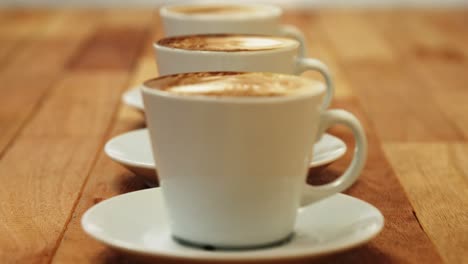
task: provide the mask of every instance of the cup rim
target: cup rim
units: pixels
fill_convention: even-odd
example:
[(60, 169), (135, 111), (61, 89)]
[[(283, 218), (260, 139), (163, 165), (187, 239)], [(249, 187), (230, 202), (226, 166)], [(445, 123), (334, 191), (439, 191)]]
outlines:
[[(210, 103), (220, 103), (243, 104), (257, 104), (280, 103), (299, 100), (314, 97), (323, 97), (326, 91), (325, 84), (319, 81), (309, 79), (311, 83), (313, 82), (317, 84), (317, 89), (314, 89), (309, 92), (294, 94), (286, 96), (264, 97), (229, 97), (198, 95), (188, 96), (184, 95), (180, 95), (157, 89), (151, 88), (146, 83), (162, 78), (179, 75), (185, 73), (178, 73), (176, 74), (166, 75), (146, 80), (140, 87), (143, 94), (148, 94), (152, 96), (157, 96), (169, 99), (181, 101), (203, 102)], [(231, 71), (223, 71), (221, 72), (236, 73), (266, 73), (264, 72), (253, 72)], [(299, 78), (308, 78), (291, 74), (275, 73), (276, 74), (292, 76)], [(209, 72), (216, 73), (216, 71), (206, 71)]]
[(245, 20), (247, 16), (243, 15), (220, 16), (218, 15), (189, 15), (170, 11), (170, 8), (176, 7), (187, 6), (205, 6), (209, 5), (228, 6), (251, 7), (256, 8), (262, 8), (269, 12), (262, 12), (251, 14), (249, 14), (248, 18), (253, 19), (257, 19), (273, 17), (279, 17), (283, 14), (283, 10), (279, 7), (274, 5), (264, 4), (242, 3), (233, 3), (205, 2), (203, 3), (182, 3), (165, 5), (161, 7), (159, 12), (161, 17), (168, 17), (176, 19), (187, 20), (215, 21), (228, 21)]
[[(227, 54), (241, 54), (264, 53), (272, 53), (280, 51), (299, 49), (300, 45), (299, 41), (293, 38), (272, 35), (264, 34), (250, 34), (228, 33), (211, 33), (207, 34), (191, 34), (185, 35), (164, 37), (152, 43), (155, 49), (163, 49), (173, 51), (192, 53), (218, 53)], [(282, 47), (260, 50), (246, 50), (236, 51), (214, 50), (194, 50), (172, 47), (166, 46), (159, 43), (168, 39), (173, 39), (191, 37), (205, 37), (207, 36), (236, 36), (259, 37), (270, 37), (282, 39), (285, 39), (294, 43), (293, 45), (289, 45)]]

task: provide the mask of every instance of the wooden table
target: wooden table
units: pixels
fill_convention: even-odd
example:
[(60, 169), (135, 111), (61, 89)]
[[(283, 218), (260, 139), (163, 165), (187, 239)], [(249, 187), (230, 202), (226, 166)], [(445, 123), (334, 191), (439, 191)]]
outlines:
[[(96, 242), (84, 234), (80, 226), (80, 218), (84, 211), (97, 202), (115, 195), (145, 188), (141, 180), (110, 160), (102, 151), (104, 143), (112, 136), (144, 126), (143, 115), (121, 104), (121, 92), (156, 74), (151, 45), (152, 41), (162, 36), (160, 21), (154, 10), (0, 10), (0, 263), (129, 263), (135, 261)], [(345, 10), (292, 11), (283, 16), (286, 22), (299, 26), (307, 35), (309, 54), (326, 62), (335, 74), (337, 86), (334, 106), (354, 112), (364, 124), (369, 138), (370, 154), (362, 179), (347, 192), (377, 206), (386, 217), (386, 225), (383, 232), (368, 245), (336, 255), (314, 260), (303, 260), (309, 263), (468, 263), (468, 10), (423, 11), (419, 10), (377, 10), (373, 11)], [(311, 175), (310, 182), (324, 182), (342, 170), (349, 160), (349, 155), (319, 175)], [(350, 133), (341, 127), (331, 131), (352, 144)]]

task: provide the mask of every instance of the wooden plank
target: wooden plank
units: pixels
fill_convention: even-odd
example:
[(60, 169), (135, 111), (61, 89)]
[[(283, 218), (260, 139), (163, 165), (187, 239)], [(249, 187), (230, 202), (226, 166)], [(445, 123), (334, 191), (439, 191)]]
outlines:
[[(103, 200), (122, 193), (144, 189), (147, 187), (142, 180), (133, 174), (111, 160), (100, 150), (99, 158), (90, 175), (77, 207), (73, 214), (70, 222), (53, 259), (53, 263), (104, 263), (115, 257), (115, 253), (105, 246), (87, 236), (82, 229), (80, 223), (82, 215), (85, 211), (93, 205)], [(144, 122), (143, 117), (140, 113), (126, 107), (119, 111), (117, 119), (118, 120), (110, 136), (115, 136), (129, 130), (144, 127)], [(115, 258), (112, 262), (116, 262)]]
[(97, 72), (83, 71), (79, 72), (67, 73), (42, 102), (42, 106), (37, 110), (36, 115), (25, 127), (21, 132), (22, 135), (33, 136), (67, 136), (74, 137), (95, 136), (102, 137), (107, 133), (107, 129), (112, 120), (116, 105), (120, 102), (120, 92), (128, 77), (126, 72)]
[[(463, 113), (468, 113), (468, 104), (465, 102), (468, 97), (468, 77), (466, 73), (468, 70), (468, 57), (466, 51), (468, 48), (468, 29), (455, 26), (444, 25), (443, 27), (438, 27), (438, 21), (434, 21), (430, 16), (416, 14), (413, 19), (417, 21), (418, 30), (424, 32), (426, 39), (437, 39), (444, 44), (437, 46), (430, 46), (426, 44), (420, 44), (423, 37), (418, 38), (407, 36), (411, 46), (417, 48), (409, 58), (409, 70), (419, 79), (424, 83), (434, 96), (437, 107), (445, 114), (447, 119), (458, 129), (465, 140), (468, 136), (468, 116)], [(460, 35), (466, 37), (452, 37)], [(407, 31), (402, 31), (405, 33), (409, 35)]]
[[(364, 247), (340, 254), (324, 258), (317, 263), (443, 263), (433, 244), (421, 228), (406, 194), (392, 167), (387, 160), (381, 146), (380, 141), (373, 127), (373, 123), (360, 106), (357, 100), (336, 100), (332, 107), (345, 109), (355, 114), (363, 124), (369, 141), (369, 151), (366, 165), (359, 181), (346, 191), (346, 193), (366, 201), (372, 204), (381, 210), (385, 218), (385, 226), (381, 234)], [(309, 175), (309, 183), (316, 184), (322, 184), (333, 179), (347, 167), (351, 158), (352, 153), (349, 149), (344, 158), (334, 163), (319, 175)], [(335, 127), (330, 132), (345, 140), (352, 150), (352, 136), (348, 130), (342, 127)]]
[(155, 39), (159, 37), (159, 33), (157, 33), (155, 37), (150, 37), (146, 42), (145, 48), (143, 52), (140, 56), (137, 64), (135, 72), (134, 72), (130, 82), (129, 89), (133, 89), (134, 86), (139, 85), (145, 81), (149, 79), (157, 77), (158, 70), (152, 45)]
[[(3, 78), (0, 79), (4, 84), (0, 90), (3, 94), (0, 106), (0, 125), (1, 129), (0, 138), (0, 157), (3, 155), (8, 146), (13, 140), (22, 126), (30, 116), (34, 109), (38, 107), (39, 102), (52, 83), (51, 79), (46, 77), (28, 78), (18, 75), (17, 78), (10, 80)], [(6, 90), (7, 87), (10, 90)]]
[[(46, 25), (47, 31), (42, 28), (37, 29), (46, 32), (49, 37), (38, 39), (32, 42), (9, 63), (0, 74), (0, 79), (7, 85), (0, 87), (0, 89), (4, 94), (7, 103), (0, 106), (0, 123), (5, 131), (0, 136), (0, 156), (35, 108), (38, 106), (38, 102), (46, 95), (46, 91), (52, 84), (66, 65), (70, 65), (70, 58), (75, 54), (71, 62), (79, 62), (93, 57), (98, 60), (102, 67), (108, 66), (115, 69), (130, 69), (135, 51), (139, 45), (143, 30), (138, 28), (133, 30), (129, 28), (122, 30), (111, 27), (112, 23), (108, 23), (104, 17), (103, 22), (105, 27), (88, 36), (90, 28), (90, 22), (84, 23), (87, 27), (78, 27), (77, 30), (81, 30), (79, 34), (71, 35), (60, 35), (60, 32), (69, 31), (69, 27), (57, 26), (56, 20)], [(82, 14), (78, 16), (67, 18), (57, 15), (60, 22), (78, 23)], [(87, 38), (87, 44), (81, 45), (81, 40)], [(121, 45), (113, 45), (108, 41), (119, 42)], [(102, 39), (94, 44), (92, 42), (97, 38)], [(97, 22), (91, 18), (87, 21)], [(114, 48), (107, 48), (108, 44)], [(88, 87), (92, 89), (92, 82)], [(83, 58), (77, 59), (81, 54)]]
[[(150, 28), (145, 40), (141, 51), (138, 55), (138, 60), (134, 65), (134, 69), (131, 76), (127, 90), (133, 89), (137, 86), (142, 84), (145, 81), (152, 78), (156, 78), (158, 74), (156, 59), (153, 47), (153, 43), (158, 39), (162, 37), (163, 32), (160, 30), (160, 26), (161, 22), (159, 16), (154, 16), (152, 19), (152, 23), (150, 23)], [(123, 104), (121, 110), (123, 110), (126, 108), (136, 111), (141, 114), (139, 110), (136, 110)]]
[[(16, 119), (15, 113), (15, 109), (10, 106), (5, 105), (15, 100), (10, 100), (12, 98), (8, 98), (9, 93), (4, 93), (3, 98), (7, 99), (9, 100), (4, 100), (5, 103), (0, 104), (0, 127), (2, 127), (2, 133), (0, 133), (0, 156), (6, 146), (17, 130), (17, 125), (10, 125), (15, 121), (9, 119)], [(13, 58), (16, 52), (19, 48), (25, 44), (25, 43), (19, 40), (1, 38), (0, 41), (1, 45), (0, 46), (0, 76), (2, 73), (2, 68), (8, 64), (9, 60)], [(2, 86), (11, 85), (11, 83), (9, 83), (4, 79), (0, 77), (0, 81), (4, 82)]]
[[(464, 73), (467, 69), (466, 56), (464, 53), (468, 47), (468, 37), (466, 37), (468, 29), (454, 25), (450, 26), (446, 23), (433, 18), (438, 12), (402, 12), (397, 12), (398, 20), (392, 20), (392, 16), (379, 16), (373, 15), (369, 21), (374, 21), (374, 25), (378, 25), (384, 35), (393, 45), (402, 59), (405, 59), (406, 63), (404, 69), (410, 72), (423, 82), (437, 84), (443, 82), (450, 85), (445, 85), (444, 89), (431, 88), (431, 92), (441, 92), (457, 90), (464, 90), (466, 81)], [(433, 78), (428, 78), (423, 72), (431, 72)], [(390, 41), (394, 39), (398, 39), (401, 41)]]
[[(419, 141), (442, 140), (458, 140), (464, 138), (464, 134), (447, 116), (439, 107), (433, 94), (427, 92), (427, 85), (417, 78), (408, 69), (406, 63), (399, 62), (400, 50), (394, 47), (398, 45), (407, 45), (407, 39), (402, 36), (396, 36), (388, 37), (383, 34), (381, 28), (374, 25), (377, 21), (355, 14), (355, 16), (347, 15), (343, 21), (342, 14), (330, 12), (325, 15), (319, 17), (323, 24), (323, 28), (334, 21), (341, 21), (338, 30), (328, 30), (327, 35), (335, 48), (345, 74), (366, 112), (375, 124), (376, 130), (381, 138), (386, 141)], [(352, 57), (341, 56), (350, 52), (348, 46), (341, 44), (347, 39), (340, 39), (346, 34), (355, 35), (357, 40), (362, 34), (373, 40), (369, 42), (361, 41), (354, 47), (363, 51)], [(357, 25), (366, 24), (364, 31)], [(391, 121), (398, 117), (398, 125)], [(393, 26), (392, 19), (388, 19), (388, 24)], [(390, 14), (390, 18), (397, 19), (399, 17), (393, 17)], [(372, 17), (379, 17), (380, 14)], [(356, 18), (357, 22), (353, 22)]]
[[(0, 229), (3, 235), (0, 239), (0, 258), (2, 263), (10, 263), (18, 261), (47, 261), (51, 254), (80, 192), (80, 187), (85, 179), (95, 157), (94, 153), (100, 148), (102, 137), (112, 117), (113, 111), (109, 110), (116, 106), (118, 99), (112, 101), (108, 99), (115, 87), (123, 84), (126, 74), (102, 74), (96, 77), (88, 73), (69, 76), (56, 86), (32, 121), (27, 125), (0, 162), (0, 179), (4, 184), (0, 196), (2, 200), (11, 202), (2, 206), (0, 213), (3, 224)], [(90, 79), (94, 79), (96, 93), (89, 89), (84, 93), (82, 88), (89, 84)], [(103, 87), (96, 87), (100, 82), (106, 85)], [(105, 130), (98, 134), (97, 129)]]
[(52, 136), (54, 137), (20, 138), (0, 162), (0, 166), (2, 186), (0, 193), (2, 201), (0, 213), (1, 223), (0, 228), (2, 235), (0, 239), (0, 259), (2, 263), (45, 263), (49, 259), (66, 220), (69, 216), (69, 210), (74, 204), (80, 186), (94, 158), (91, 154), (99, 143), (97, 138), (72, 138)]
[(361, 13), (356, 11), (352, 12), (336, 10), (321, 11), (318, 15), (317, 22), (322, 30), (327, 34), (331, 44), (340, 60), (348, 62), (377, 62), (388, 63), (395, 62), (396, 58), (392, 48), (387, 41), (376, 34), (371, 24), (367, 23), (364, 19), (361, 18)]
[[(53, 259), (53, 263), (92, 263), (113, 262), (120, 261), (121, 257), (113, 251), (101, 244), (89, 238), (83, 231), (80, 223), (82, 214), (90, 207), (102, 200), (119, 194), (146, 188), (144, 183), (136, 176), (111, 160), (101, 151), (97, 162), (91, 173), (81, 198), (61, 242)], [(138, 85), (145, 80), (154, 77), (156, 72), (156, 66), (153, 55), (152, 44), (153, 37), (149, 37), (145, 42), (145, 49), (140, 56), (135, 71), (128, 87), (132, 89), (134, 85)], [(140, 128), (145, 126), (144, 117), (141, 113), (123, 104), (120, 108), (110, 136), (112, 137), (130, 130)], [(161, 36), (156, 31), (156, 37)], [(75, 249), (79, 247), (79, 252)], [(155, 21), (159, 24), (159, 20)]]
[(2, 9), (0, 12), (0, 37), (7, 39), (38, 39), (64, 37), (68, 39), (73, 38), (80, 38), (92, 31), (96, 25), (102, 18), (104, 11), (100, 10), (64, 9)]
[[(345, 67), (346, 75), (351, 82), (352, 86), (361, 102), (374, 123), (379, 136), (385, 141), (420, 141), (443, 140), (459, 140), (465, 137), (462, 131), (450, 121), (437, 104), (433, 94), (423, 91), (428, 89), (426, 85), (415, 79), (407, 72), (402, 70), (400, 66), (396, 65), (392, 65), (373, 64), (371, 65), (362, 65), (359, 67)], [(397, 116), (398, 123), (393, 122)]]
[[(0, 59), (0, 80), (3, 84), (0, 88), (4, 101), (0, 106), (0, 125), (2, 129), (0, 136), (0, 156), (2, 155), (17, 133), (39, 105), (41, 100), (46, 96), (49, 89), (58, 78), (67, 62), (79, 46), (81, 42), (87, 35), (92, 27), (88, 27), (88, 31), (73, 35), (68, 32), (76, 32), (82, 27), (77, 26), (74, 30), (70, 30), (69, 24), (79, 24), (80, 17), (74, 17), (65, 21), (60, 11), (40, 11), (36, 12), (28, 10), (3, 10), (2, 17), (5, 21), (0, 30), (0, 35), (3, 40), (1, 50), (5, 50), (3, 60)], [(96, 19), (89, 18), (86, 23), (80, 24), (95, 25)], [(67, 27), (57, 26), (57, 22), (67, 22)], [(5, 48), (12, 45), (10, 49)]]
[(38, 37), (45, 38), (59, 38), (74, 39), (86, 37), (93, 32), (94, 32), (97, 26), (103, 24), (105, 10), (74, 9), (61, 9), (48, 21), (48, 25), (40, 28), (41, 35)]
[[(465, 142), (467, 137), (468, 107), (466, 100), (468, 93), (466, 84), (468, 80), (465, 73), (468, 69), (463, 53), (466, 44), (451, 36), (463, 34), (463, 29), (455, 29), (448, 26), (438, 28), (435, 21), (425, 13), (398, 12), (398, 19), (377, 20), (378, 24), (382, 28), (389, 39), (404, 39), (405, 41), (394, 42), (394, 46), (406, 61), (405, 70), (421, 85), (412, 87), (413, 94), (409, 99), (419, 108), (424, 104), (426, 110), (435, 110), (440, 114), (433, 116), (434, 112), (427, 116), (428, 121), (432, 117), (434, 123), (441, 124), (440, 131), (459, 131), (452, 136), (434, 138), (442, 141), (423, 143), (385, 143), (385, 150), (405, 187), (419, 219), (426, 232), (430, 237), (447, 263), (461, 263), (467, 259), (466, 254), (467, 231), (466, 227), (467, 218), (465, 197), (467, 188), (466, 179), (466, 171), (460, 170), (459, 159), (467, 155), (462, 149), (464, 145), (456, 142)], [(446, 124), (442, 125), (437, 117), (445, 118)], [(426, 100), (428, 93), (431, 97), (430, 105)]]
[(48, 76), (55, 75), (61, 71), (77, 48), (81, 44), (79, 40), (74, 39), (70, 40), (59, 38), (46, 38), (44, 39), (33, 39), (29, 40), (27, 46), (15, 54), (15, 59), (10, 61), (2, 70), (1, 74), (3, 78), (8, 75), (19, 75), (21, 74), (29, 76)]
[(2, 128), (2, 133), (0, 133), (0, 156), (24, 123), (38, 106), (41, 100), (45, 96), (47, 91), (60, 75), (66, 62), (75, 51), (79, 44), (79, 41), (71, 41), (59, 39), (42, 39), (28, 42), (24, 48), (16, 53), (14, 59), (5, 64), (3, 69), (0, 73), (0, 80), (2, 84), (0, 91), (2, 94), (2, 104), (0, 104), (0, 125)]
[(21, 40), (16, 39), (12, 39), (0, 37), (0, 43), (3, 45), (0, 45), (0, 70), (2, 69), (4, 64), (8, 61), (8, 59), (14, 56), (14, 52), (24, 44)]
[[(158, 15), (159, 11), (158, 9), (146, 8), (147, 9), (135, 8), (127, 8), (123, 9), (118, 9), (104, 10), (103, 18), (103, 22), (108, 25), (112, 25), (114, 27), (133, 27), (138, 28), (142, 25), (146, 23), (150, 20), (154, 21), (156, 18), (153, 18)], [(161, 30), (161, 28), (156, 27), (156, 24), (151, 24), (147, 26), (150, 31)]]
[[(316, 12), (309, 10), (305, 12), (286, 13), (283, 20), (288, 24), (291, 24), (302, 30), (302, 31), (306, 38), (308, 57), (317, 58), (326, 64), (329, 68), (334, 80), (335, 90), (334, 98), (339, 99), (344, 99), (352, 96), (352, 92), (349, 84), (345, 77), (331, 48), (328, 40), (318, 22)], [(304, 76), (310, 77), (316, 79), (321, 79), (320, 74), (315, 74), (311, 72), (305, 72)]]
[(429, 24), (438, 32), (444, 36), (444, 40), (449, 42), (451, 46), (456, 48), (463, 56), (464, 61), (468, 58), (468, 52), (467, 48), (468, 44), (468, 30), (466, 26), (468, 22), (467, 17), (468, 17), (468, 13), (466, 9), (461, 9), (457, 10), (440, 10), (429, 12), (420, 13), (417, 15), (424, 17), (424, 24)]
[[(121, 54), (126, 54), (122, 63), (118, 62), (114, 65), (108, 64), (98, 70), (84, 67), (70, 68), (64, 72), (61, 79), (41, 102), (40, 108), (36, 110), (30, 122), (26, 124), (0, 162), (0, 180), (5, 183), (12, 176), (16, 178), (0, 193), (1, 200), (12, 201), (10, 206), (1, 206), (0, 217), (5, 225), (0, 225), (0, 233), (9, 235), (0, 237), (0, 263), (32, 262), (50, 262), (61, 239), (90, 171), (102, 147), (103, 139), (114, 119), (115, 110), (120, 102), (120, 93), (125, 86), (134, 60), (131, 55), (135, 56), (140, 49), (144, 31), (136, 27), (133, 31), (127, 27), (127, 33), (137, 32), (129, 41), (124, 34), (112, 39), (125, 44), (106, 52), (106, 56), (117, 57)], [(101, 34), (108, 36), (110, 32), (120, 32), (105, 24), (105, 30), (99, 29)], [(33, 70), (40, 76), (47, 74), (48, 70), (38, 68)], [(86, 50), (94, 51), (99, 50), (88, 44)], [(92, 35), (97, 40), (102, 36)], [(13, 224), (20, 219), (19, 224)], [(141, 25), (144, 29), (147, 25)]]
[[(102, 200), (120, 193), (137, 190), (145, 188), (144, 183), (137, 177), (109, 159), (103, 152), (100, 152), (98, 160), (89, 177), (88, 181), (81, 198), (54, 256), (53, 263), (71, 263), (104, 262), (109, 261), (113, 256), (112, 251), (109, 256), (108, 253), (101, 253), (94, 255), (97, 252), (108, 252), (104, 246), (94, 241), (90, 241), (88, 236), (84, 234), (81, 228), (80, 221), (82, 213), (93, 204)], [(144, 48), (136, 65), (136, 69), (127, 87), (131, 89), (145, 80), (154, 77), (157, 71), (152, 48), (153, 36), (150, 34), (144, 42)], [(119, 110), (110, 136), (114, 136), (129, 130), (144, 127), (144, 117), (140, 112), (123, 105)], [(80, 247), (80, 252), (76, 251), (76, 247)], [(155, 23), (159, 23), (158, 19)]]
[(131, 69), (137, 49), (134, 47), (141, 45), (141, 37), (146, 30), (146, 28), (127, 27), (105, 27), (105, 26), (95, 31), (97, 32), (83, 44), (80, 51), (76, 53), (74, 57), (70, 62), (67, 68), (71, 70), (80, 70), (84, 69), (91, 70), (97, 70), (106, 69), (110, 70)]
[[(117, 194), (144, 188), (143, 183), (136, 177), (108, 159), (101, 151), (103, 139), (144, 125), (142, 114), (123, 105), (115, 115), (121, 91), (155, 74), (152, 51), (147, 40), (136, 71), (128, 82), (128, 74), (133, 71), (147, 21), (144, 17), (153, 12), (125, 11), (42, 11), (37, 14), (29, 11), (2, 11), (0, 15), (0, 23), (12, 17), (17, 31), (0, 26), (0, 39), (26, 44), (18, 47), (13, 44), (0, 48), (0, 75), (2, 98), (0, 106), (0, 154), (2, 145), (10, 147), (0, 160), (0, 180), (6, 186), (0, 189), (0, 199), (7, 202), (0, 206), (0, 262), (56, 262), (60, 263), (135, 262), (132, 258), (117, 254), (86, 236), (79, 225), (82, 213), (93, 204)], [(371, 13), (328, 10), (310, 15), (301, 12), (286, 14), (284, 20), (306, 29), (310, 54), (323, 60), (335, 71), (339, 81), (338, 97), (333, 106), (351, 110), (364, 122), (370, 143), (369, 159), (361, 180), (347, 192), (374, 204), (386, 215), (386, 226), (382, 234), (366, 246), (340, 254), (318, 259), (316, 263), (402, 263), (440, 263), (439, 251), (446, 263), (461, 263), (466, 260), (467, 242), (466, 184), (468, 147), (465, 143), (468, 120), (466, 116), (466, 32), (464, 12), (428, 13), (399, 11)], [(319, 175), (310, 175), (310, 183), (325, 182), (336, 176), (350, 160), (349, 154)], [(76, 31), (65, 32), (66, 25), (81, 17), (86, 18)], [(342, 128), (333, 128), (332, 132), (352, 143), (349, 132)], [(384, 149), (390, 160), (390, 165), (383, 154), (378, 137), (384, 139)], [(395, 174), (395, 169), (411, 200), (410, 204)], [(158, 21), (152, 25), (156, 31), (161, 26)], [(77, 49), (79, 54), (68, 60)], [(66, 70), (57, 82), (65, 64)], [(89, 36), (81, 46), (81, 39)]]
[(463, 99), (468, 97), (467, 83), (468, 79), (465, 73), (468, 69), (468, 64), (465, 58), (464, 51), (468, 48), (468, 44), (459, 38), (452, 38), (456, 35), (466, 35), (468, 30), (462, 28), (445, 26), (438, 28), (438, 23), (431, 18), (439, 12), (417, 12), (400, 11), (396, 15), (399, 19), (392, 19), (392, 16), (378, 16), (374, 15), (370, 21), (374, 21), (373, 25), (378, 25), (388, 40), (396, 39), (400, 40), (392, 43), (401, 58), (405, 59), (405, 63), (401, 65), (401, 69), (407, 72), (409, 78), (418, 84), (413, 87), (414, 95), (409, 98), (418, 107), (428, 101), (427, 94), (431, 97), (429, 101), (431, 106), (424, 109), (425, 112), (434, 109), (426, 115), (433, 115), (435, 109), (447, 120), (445, 125), (441, 124), (444, 129), (456, 132), (452, 137), (440, 138), (446, 140), (458, 140), (467, 138), (468, 118), (461, 113), (468, 111), (467, 104), (463, 103)]
[(0, 36), (5, 37), (18, 39), (19, 38), (29, 38), (38, 36), (42, 35), (42, 29), (46, 28), (54, 17), (58, 12), (54, 10), (40, 9), (2, 9), (0, 12)]
[(468, 263), (468, 199), (468, 166), (466, 162), (468, 155), (468, 145), (465, 141), (458, 143), (388, 143), (384, 144), (385, 151), (410, 197), (415, 208), (417, 216), (423, 228), (438, 248), (446, 263)]

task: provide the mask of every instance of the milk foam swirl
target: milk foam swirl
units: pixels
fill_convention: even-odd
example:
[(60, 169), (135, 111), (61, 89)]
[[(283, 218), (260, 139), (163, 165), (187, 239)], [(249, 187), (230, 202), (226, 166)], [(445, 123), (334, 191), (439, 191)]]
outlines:
[(309, 93), (315, 91), (323, 85), (319, 82), (302, 77), (275, 73), (261, 73), (257, 72), (251, 73), (225, 72), (203, 72), (201, 73), (186, 73), (162, 77), (151, 80), (145, 83), (147, 87), (160, 90), (179, 95), (192, 96), (240, 97), (270, 97), (285, 96), (304, 93)]
[(209, 34), (207, 35), (198, 35), (184, 36), (165, 38), (158, 41), (158, 45), (179, 49), (189, 50), (210, 51), (223, 51), (227, 52), (246, 51), (251, 51), (268, 50), (291, 47), (296, 47), (300, 44), (295, 40), (282, 37), (255, 35), (220, 34)]

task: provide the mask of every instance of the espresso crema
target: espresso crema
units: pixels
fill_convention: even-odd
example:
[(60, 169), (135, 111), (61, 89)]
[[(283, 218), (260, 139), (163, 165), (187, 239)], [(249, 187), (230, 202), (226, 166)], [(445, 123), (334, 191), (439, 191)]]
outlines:
[(145, 87), (164, 91), (173, 94), (187, 96), (204, 96), (227, 97), (273, 97), (288, 96), (315, 92), (320, 89), (324, 89), (322, 83), (298, 76), (275, 73), (247, 72), (242, 73), (236, 72), (202, 72), (198, 73), (187, 73), (165, 76), (150, 80), (145, 83)]
[(227, 52), (271, 50), (299, 46), (299, 44), (296, 40), (282, 37), (258, 35), (226, 34), (208, 34), (204, 35), (196, 35), (172, 37), (162, 39), (157, 42), (158, 45), (172, 48), (188, 50), (209, 51), (222, 51)]

